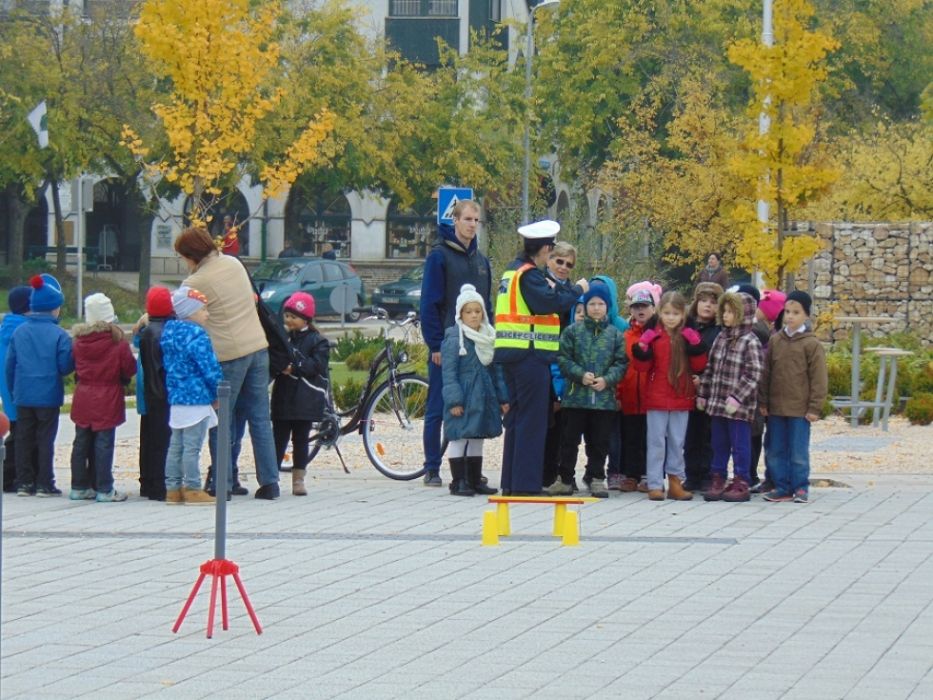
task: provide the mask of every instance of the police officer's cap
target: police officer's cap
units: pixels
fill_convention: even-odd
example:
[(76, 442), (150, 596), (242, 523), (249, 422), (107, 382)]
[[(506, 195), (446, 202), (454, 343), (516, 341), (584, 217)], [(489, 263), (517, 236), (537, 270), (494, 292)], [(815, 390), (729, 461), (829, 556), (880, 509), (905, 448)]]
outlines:
[(552, 220), (544, 220), (533, 222), (517, 228), (519, 233), (525, 239), (539, 240), (544, 239), (555, 239), (560, 230), (560, 224)]

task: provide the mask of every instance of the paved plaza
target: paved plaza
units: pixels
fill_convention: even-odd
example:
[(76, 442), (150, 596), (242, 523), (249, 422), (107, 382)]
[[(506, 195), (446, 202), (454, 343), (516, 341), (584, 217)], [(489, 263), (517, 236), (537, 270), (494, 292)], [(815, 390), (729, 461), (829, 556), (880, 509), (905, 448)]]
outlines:
[[(121, 505), (3, 496), (2, 698), (90, 698), (101, 700), (159, 696), (182, 698), (733, 698), (741, 700), (791, 698), (927, 699), (933, 697), (933, 476), (833, 477), (849, 487), (814, 488), (811, 504), (653, 502), (629, 493), (581, 508), (581, 545), (564, 548), (551, 536), (551, 507), (531, 504), (512, 508), (512, 536), (493, 549), (479, 546), (484, 499), (455, 498), (417, 483), (394, 483), (371, 470), (323, 471), (312, 478), (309, 498), (284, 497), (273, 503), (238, 497), (230, 504), (227, 556), (236, 563), (265, 630), (257, 637), (231, 583), (230, 630), (205, 639), (208, 588), (204, 587), (178, 635), (170, 630), (203, 562), (213, 557), (213, 508), (169, 507), (134, 497)], [(58, 470), (60, 486), (67, 487), (67, 470)]]

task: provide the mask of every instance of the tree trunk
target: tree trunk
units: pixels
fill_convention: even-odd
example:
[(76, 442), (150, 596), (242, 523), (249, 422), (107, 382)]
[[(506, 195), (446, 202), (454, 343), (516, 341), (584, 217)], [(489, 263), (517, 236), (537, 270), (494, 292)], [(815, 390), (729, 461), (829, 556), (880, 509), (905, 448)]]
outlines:
[(28, 207), (20, 187), (15, 184), (8, 184), (5, 189), (8, 205), (8, 217), (9, 251), (8, 265), (10, 270), (11, 285), (17, 285), (23, 283), (24, 231), (24, 225), (28, 211)]
[(58, 184), (58, 179), (50, 172), (48, 175), (48, 182), (51, 187), (53, 203), (56, 235), (56, 274), (59, 279), (63, 277), (65, 270), (67, 255), (62, 212)]
[(140, 305), (145, 309), (145, 300), (146, 294), (151, 284), (151, 238), (155, 207), (159, 204), (154, 200), (147, 204), (141, 193), (135, 184), (135, 177), (132, 191), (127, 190), (127, 194), (133, 203), (136, 216), (136, 230), (140, 246), (139, 257), (138, 295)]

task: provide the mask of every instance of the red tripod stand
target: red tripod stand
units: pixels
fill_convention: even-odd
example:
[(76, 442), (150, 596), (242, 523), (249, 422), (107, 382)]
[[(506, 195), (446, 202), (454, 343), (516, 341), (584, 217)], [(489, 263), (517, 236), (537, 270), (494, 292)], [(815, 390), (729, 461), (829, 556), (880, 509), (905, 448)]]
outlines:
[(184, 606), (172, 629), (173, 633), (177, 633), (187, 614), (206, 576), (210, 575), (212, 579), (206, 638), (212, 638), (215, 613), (217, 592), (219, 583), (221, 602), (222, 630), (228, 630), (228, 613), (226, 583), (226, 576), (232, 576), (257, 634), (262, 634), (262, 629), (257, 616), (251, 604), (244, 586), (239, 576), (239, 568), (233, 561), (213, 559), (206, 562), (200, 566), (200, 574)]
[[(222, 627), (225, 632), (228, 628), (228, 613), (226, 583), (226, 576), (232, 576), (257, 634), (262, 634), (262, 629), (239, 575), (239, 566), (225, 558), (226, 524), (226, 500), (228, 477), (228, 469), (220, 468), (215, 470), (215, 493), (217, 494), (215, 512), (215, 544), (214, 559), (207, 561), (200, 566), (200, 574), (185, 604), (172, 629), (173, 633), (177, 633), (187, 614), (204, 580), (209, 575), (212, 579), (206, 638), (212, 638), (218, 586), (219, 582), (221, 598)], [(230, 403), (231, 389), (228, 381), (221, 381), (218, 385), (218, 400), (219, 406), (217, 450), (217, 465), (231, 465), (230, 422)]]

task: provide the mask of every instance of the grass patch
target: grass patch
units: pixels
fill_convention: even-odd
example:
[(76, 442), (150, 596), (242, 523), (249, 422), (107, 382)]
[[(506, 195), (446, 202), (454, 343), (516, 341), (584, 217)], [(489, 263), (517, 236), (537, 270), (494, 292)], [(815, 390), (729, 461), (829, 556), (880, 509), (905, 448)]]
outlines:
[(352, 380), (364, 384), (368, 376), (368, 371), (357, 371), (348, 369), (344, 362), (331, 361), (329, 365), (331, 382), (337, 386), (343, 385)]

